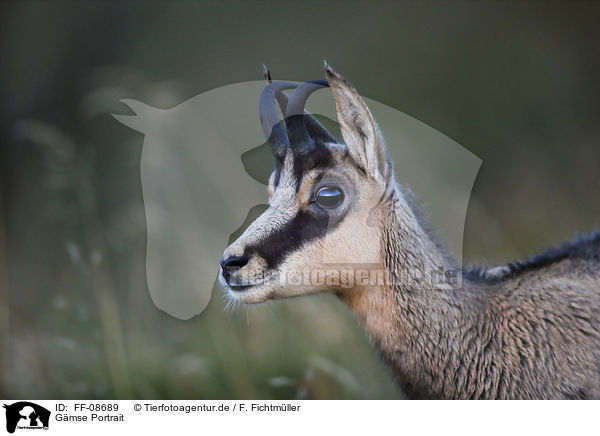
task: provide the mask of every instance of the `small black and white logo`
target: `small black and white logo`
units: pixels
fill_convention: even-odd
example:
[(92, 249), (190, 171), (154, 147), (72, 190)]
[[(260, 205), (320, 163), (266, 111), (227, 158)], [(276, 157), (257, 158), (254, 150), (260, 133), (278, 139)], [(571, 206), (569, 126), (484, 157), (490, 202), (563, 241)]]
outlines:
[(2, 405), (6, 410), (6, 430), (10, 433), (14, 433), (16, 429), (48, 429), (51, 412), (43, 407), (31, 402), (22, 401), (7, 405)]

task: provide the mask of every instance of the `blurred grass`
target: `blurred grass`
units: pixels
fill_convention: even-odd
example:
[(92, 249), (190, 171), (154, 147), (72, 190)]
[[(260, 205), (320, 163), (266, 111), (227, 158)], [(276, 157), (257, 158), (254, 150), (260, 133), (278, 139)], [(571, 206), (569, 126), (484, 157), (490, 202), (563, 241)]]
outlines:
[(186, 322), (174, 319), (154, 308), (145, 283), (145, 222), (139, 171), (142, 136), (116, 123), (108, 114), (123, 111), (119, 98), (131, 97), (165, 109), (207, 89), (233, 82), (260, 79), (261, 62), (268, 62), (277, 78), (302, 80), (317, 78), (324, 57), (368, 96), (414, 116), (458, 141), (484, 160), (469, 207), (464, 243), (466, 262), (497, 262), (517, 258), (600, 224), (600, 175), (597, 164), (600, 160), (600, 103), (599, 3), (582, 2), (501, 3), (495, 2), (385, 2), (309, 3), (301, 9), (294, 3), (232, 2), (179, 3), (3, 2), (0, 27), (2, 58), (0, 180), (0, 395), (11, 398), (267, 398), (401, 398), (351, 314), (330, 294), (239, 308), (228, 313), (218, 288), (203, 315)]
[[(9, 363), (3, 375), (3, 383), (11, 396), (18, 397), (34, 390), (42, 398), (364, 398), (370, 395), (392, 397), (398, 395), (352, 319), (331, 296), (313, 297), (299, 307), (293, 302), (266, 304), (260, 307), (240, 308), (228, 314), (220, 289), (215, 286), (211, 303), (201, 316), (186, 322), (173, 319), (154, 308), (148, 294), (144, 278), (144, 251), (136, 250), (131, 258), (122, 252), (130, 247), (119, 238), (106, 237), (127, 230), (129, 242), (143, 247), (145, 240), (142, 204), (127, 205), (106, 220), (110, 224), (103, 226), (95, 186), (97, 158), (86, 146), (77, 147), (66, 135), (47, 123), (29, 120), (17, 123), (14, 133), (19, 140), (36, 146), (44, 161), (41, 174), (43, 196), (49, 200), (41, 211), (44, 224), (72, 237), (65, 241), (54, 259), (61, 267), (52, 296), (44, 298), (45, 310), (28, 313), (26, 319), (11, 319)], [(359, 381), (347, 367), (360, 351), (364, 354), (355, 370), (370, 389), (359, 389)], [(126, 275), (115, 285), (115, 271)], [(71, 211), (66, 223), (63, 219), (65, 211)], [(288, 380), (284, 385), (271, 380)], [(28, 324), (37, 315), (34, 326)], [(350, 356), (343, 350), (354, 350)]]

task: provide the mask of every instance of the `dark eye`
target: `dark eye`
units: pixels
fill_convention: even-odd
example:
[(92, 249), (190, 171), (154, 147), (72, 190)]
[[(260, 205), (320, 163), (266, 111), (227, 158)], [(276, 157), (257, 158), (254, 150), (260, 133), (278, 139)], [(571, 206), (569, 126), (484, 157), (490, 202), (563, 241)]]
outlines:
[(321, 206), (321, 207), (329, 209), (338, 207), (344, 199), (344, 194), (339, 188), (335, 187), (321, 187), (318, 191), (315, 197), (315, 202)]

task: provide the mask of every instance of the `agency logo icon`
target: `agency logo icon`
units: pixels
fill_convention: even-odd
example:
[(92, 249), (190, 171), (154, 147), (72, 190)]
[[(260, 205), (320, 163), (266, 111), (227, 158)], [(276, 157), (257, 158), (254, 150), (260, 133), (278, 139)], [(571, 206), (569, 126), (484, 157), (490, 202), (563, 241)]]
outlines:
[(14, 433), (16, 429), (48, 429), (51, 412), (45, 408), (32, 402), (21, 401), (8, 405), (4, 405), (6, 417), (6, 430), (10, 433)]

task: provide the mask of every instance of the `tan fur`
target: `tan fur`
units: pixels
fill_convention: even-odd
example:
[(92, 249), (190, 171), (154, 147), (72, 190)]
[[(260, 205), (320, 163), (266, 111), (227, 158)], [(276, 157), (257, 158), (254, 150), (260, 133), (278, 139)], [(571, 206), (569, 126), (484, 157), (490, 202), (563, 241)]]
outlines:
[(272, 173), (269, 178), (267, 192), (269, 201), (273, 198), (275, 189), (274, 182), (274, 173)]
[(316, 171), (313, 170), (306, 174), (303, 178), (300, 184), (297, 195), (297, 205), (300, 210), (306, 210), (310, 199), (311, 190), (312, 190), (315, 180)]

